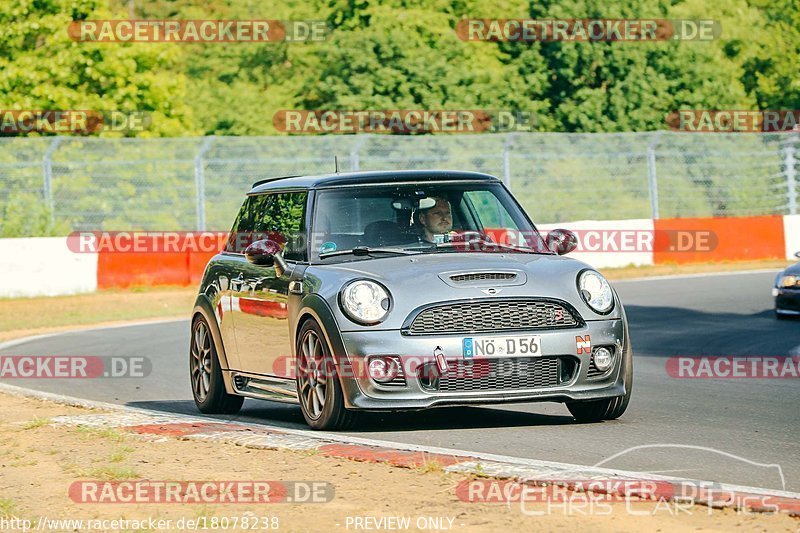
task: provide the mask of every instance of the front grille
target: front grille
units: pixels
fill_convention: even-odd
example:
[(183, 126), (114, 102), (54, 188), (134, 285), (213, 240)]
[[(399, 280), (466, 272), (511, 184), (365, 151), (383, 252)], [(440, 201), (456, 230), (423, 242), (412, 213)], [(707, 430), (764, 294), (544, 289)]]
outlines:
[(438, 375), (434, 366), (423, 366), (420, 382), (424, 389), (440, 392), (494, 391), (531, 389), (553, 387), (571, 380), (578, 365), (569, 358), (508, 358), (448, 361), (450, 366), (445, 375)]
[(463, 283), (481, 281), (507, 281), (516, 279), (517, 275), (516, 273), (504, 272), (480, 272), (478, 273), (472, 273), (451, 275), (450, 278), (453, 282), (459, 283)]
[(566, 305), (551, 301), (535, 300), (494, 300), (489, 301), (446, 304), (425, 309), (416, 316), (407, 330), (410, 335), (418, 335), (442, 333), (465, 333), (554, 328), (565, 328), (579, 326), (579, 321)]

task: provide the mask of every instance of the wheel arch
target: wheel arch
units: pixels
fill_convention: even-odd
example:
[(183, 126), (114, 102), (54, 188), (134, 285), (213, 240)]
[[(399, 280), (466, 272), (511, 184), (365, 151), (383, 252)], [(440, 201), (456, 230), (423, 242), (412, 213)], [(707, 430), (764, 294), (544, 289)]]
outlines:
[(292, 354), (296, 357), (296, 347), (299, 333), (302, 326), (307, 320), (313, 320), (320, 326), (331, 354), (333, 355), (335, 364), (339, 367), (347, 358), (343, 341), (338, 328), (338, 324), (327, 302), (317, 294), (313, 293), (305, 296), (302, 301), (292, 332)]
[(196, 300), (192, 315), (190, 329), (190, 333), (196, 319), (200, 316), (205, 320), (209, 327), (221, 368), (226, 390), (228, 393), (235, 394), (229, 371), (230, 369), (218, 322), (215, 314), (209, 301), (201, 294)]

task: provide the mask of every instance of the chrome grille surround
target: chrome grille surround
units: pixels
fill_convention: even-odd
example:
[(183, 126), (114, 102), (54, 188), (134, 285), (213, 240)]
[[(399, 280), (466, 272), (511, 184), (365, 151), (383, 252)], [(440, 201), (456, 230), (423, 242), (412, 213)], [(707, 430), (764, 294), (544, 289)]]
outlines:
[(402, 333), (406, 335), (421, 335), (519, 331), (526, 330), (577, 328), (585, 324), (575, 309), (565, 302), (557, 300), (530, 298), (520, 298), (502, 299), (496, 298), (488, 300), (459, 301), (426, 306), (411, 313), (402, 327)]

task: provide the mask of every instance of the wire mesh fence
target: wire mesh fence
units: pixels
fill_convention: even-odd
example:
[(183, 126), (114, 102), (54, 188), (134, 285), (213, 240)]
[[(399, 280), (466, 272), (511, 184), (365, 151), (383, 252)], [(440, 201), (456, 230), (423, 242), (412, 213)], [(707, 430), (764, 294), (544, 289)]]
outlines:
[(65, 234), (75, 230), (228, 230), (246, 191), (256, 180), (285, 175), (329, 173), (334, 170), (333, 156), (338, 156), (341, 170), (412, 169), (452, 169), (484, 171), (502, 178), (537, 223), (582, 220), (796, 214), (800, 171), (800, 134), (703, 134), (662, 132), (606, 134), (516, 133), (504, 134), (415, 136), (363, 135), (125, 139), (66, 137), (0, 139), (0, 236), (10, 237)]

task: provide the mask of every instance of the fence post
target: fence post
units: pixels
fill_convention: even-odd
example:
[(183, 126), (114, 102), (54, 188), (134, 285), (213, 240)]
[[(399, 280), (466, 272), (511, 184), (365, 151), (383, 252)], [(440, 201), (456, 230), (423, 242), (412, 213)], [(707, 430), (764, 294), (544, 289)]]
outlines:
[(46, 206), (48, 210), (51, 225), (55, 225), (55, 220), (54, 203), (52, 191), (52, 158), (53, 154), (58, 147), (63, 137), (59, 136), (56, 136), (47, 148), (42, 162), (44, 179), (43, 184), (43, 195)]
[(796, 167), (796, 160), (795, 155), (796, 149), (794, 145), (798, 138), (798, 135), (791, 135), (787, 140), (784, 149), (784, 165), (786, 170), (787, 190), (789, 214), (793, 215), (797, 214)]
[(204, 164), (203, 159), (206, 153), (215, 139), (215, 136), (205, 137), (199, 151), (194, 160), (195, 181), (196, 189), (196, 199), (197, 231), (206, 231), (205, 202), (205, 181)]
[(659, 202), (656, 163), (656, 147), (660, 140), (661, 131), (655, 133), (654, 137), (648, 146), (647, 153), (647, 165), (649, 189), (651, 209), (651, 214), (653, 219), (659, 219)]
[(360, 171), (360, 162), (359, 151), (366, 141), (367, 137), (362, 134), (358, 134), (356, 142), (351, 150), (350, 155), (350, 171)]
[(508, 133), (503, 143), (502, 158), (503, 182), (509, 190), (511, 189), (510, 155), (510, 151), (513, 140), (514, 133)]

